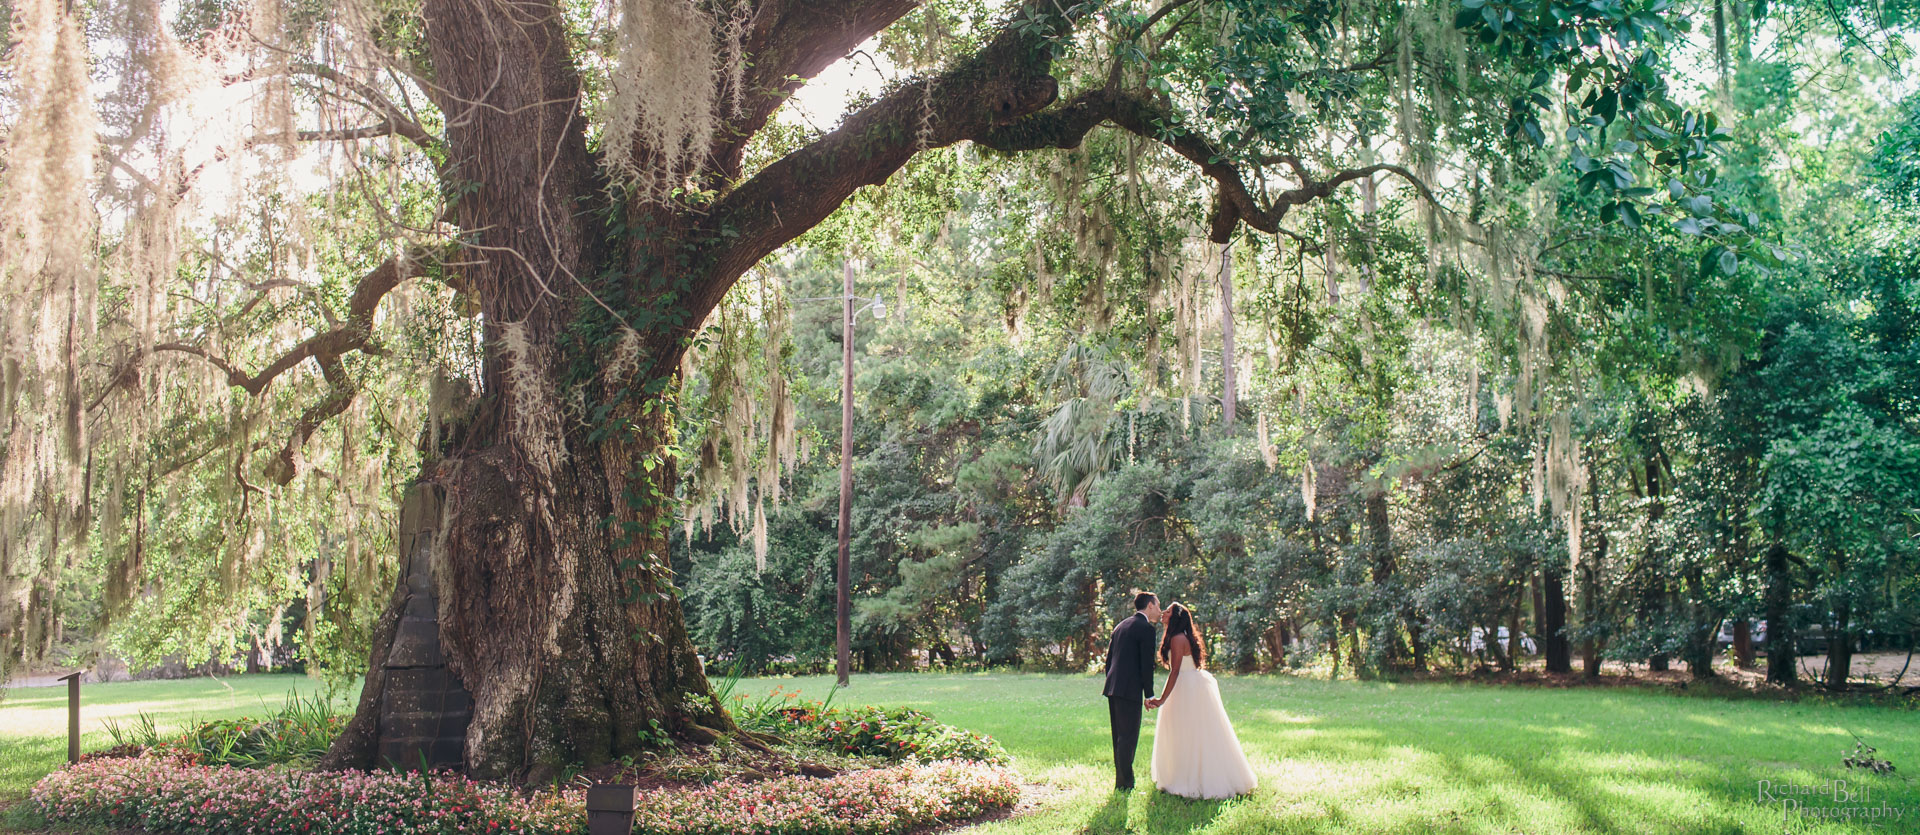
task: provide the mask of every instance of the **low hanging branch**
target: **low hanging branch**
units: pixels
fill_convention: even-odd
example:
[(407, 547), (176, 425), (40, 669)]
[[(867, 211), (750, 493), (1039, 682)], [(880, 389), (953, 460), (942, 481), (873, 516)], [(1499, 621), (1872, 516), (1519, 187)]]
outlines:
[(347, 317), (339, 326), (307, 338), (270, 363), (258, 373), (249, 375), (227, 360), (199, 346), (183, 343), (164, 343), (155, 345), (153, 350), (183, 353), (200, 357), (225, 373), (229, 384), (256, 396), (264, 392), (274, 379), (310, 357), (324, 364), (352, 351), (379, 352), (372, 339), (373, 314), (386, 295), (403, 281), (423, 274), (422, 249), (415, 247), (405, 254), (388, 259), (360, 279), (349, 301)]
[(1239, 221), (1267, 234), (1277, 233), (1286, 214), (1293, 208), (1326, 197), (1343, 184), (1387, 172), (1405, 180), (1430, 203), (1441, 205), (1429, 186), (1410, 170), (1396, 164), (1376, 164), (1337, 172), (1317, 180), (1295, 155), (1275, 155), (1270, 161), (1287, 164), (1302, 182), (1298, 187), (1280, 192), (1263, 206), (1249, 188), (1239, 167), (1229, 162), (1213, 143), (1199, 134), (1174, 126), (1174, 114), (1144, 95), (1103, 88), (1082, 93), (1061, 106), (974, 138), (982, 146), (1010, 152), (1051, 148), (1077, 148), (1093, 128), (1108, 123), (1164, 145), (1190, 161), (1216, 183), (1217, 191), (1209, 238), (1215, 243), (1226, 243)]
[[(225, 374), (228, 384), (256, 397), (264, 393), (276, 378), (308, 359), (315, 359), (329, 388), (323, 398), (304, 409), (275, 458), (266, 465), (266, 473), (274, 483), (284, 486), (297, 474), (296, 460), (302, 446), (326, 421), (346, 411), (358, 392), (358, 384), (347, 374), (341, 357), (350, 352), (378, 353), (382, 351), (372, 337), (373, 317), (381, 301), (403, 281), (423, 275), (424, 248), (412, 247), (403, 255), (390, 258), (361, 278), (349, 300), (347, 316), (338, 326), (305, 339), (251, 376), (225, 358), (202, 347), (184, 343), (161, 343), (152, 350), (186, 354), (199, 357)], [(134, 377), (126, 373), (114, 375), (114, 386)]]
[[(732, 238), (694, 294), (693, 310), (710, 311), (738, 277), (768, 254), (821, 222), (862, 186), (883, 183), (919, 151), (989, 134), (1055, 102), (1059, 86), (1049, 73), (1047, 53), (1040, 36), (1008, 28), (977, 53), (943, 73), (904, 85), (853, 115), (825, 137), (774, 162), (720, 200), (701, 226), (706, 234)], [(941, 101), (940, 107), (929, 110), (931, 100)]]

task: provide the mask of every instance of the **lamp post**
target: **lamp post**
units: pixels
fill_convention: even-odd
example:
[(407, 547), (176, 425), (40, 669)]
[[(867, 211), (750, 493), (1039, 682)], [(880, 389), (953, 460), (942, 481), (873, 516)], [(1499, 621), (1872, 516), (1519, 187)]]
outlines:
[(882, 319), (886, 316), (886, 303), (878, 296), (868, 299), (853, 294), (853, 262), (843, 264), (843, 293), (839, 296), (801, 298), (797, 301), (840, 300), (843, 311), (843, 360), (842, 419), (840, 453), (840, 496), (836, 577), (836, 673), (838, 687), (849, 685), (851, 647), (850, 624), (851, 593), (850, 540), (851, 523), (853, 387), (854, 325), (858, 314), (870, 308)]

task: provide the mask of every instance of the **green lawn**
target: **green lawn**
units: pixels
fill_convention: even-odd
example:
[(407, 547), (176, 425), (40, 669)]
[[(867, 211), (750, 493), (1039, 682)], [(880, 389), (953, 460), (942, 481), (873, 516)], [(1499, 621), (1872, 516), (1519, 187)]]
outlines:
[[(1074, 832), (1281, 833), (1920, 832), (1920, 788), (1908, 776), (1874, 777), (1839, 766), (1856, 732), (1902, 769), (1920, 770), (1920, 711), (1685, 697), (1631, 689), (1534, 689), (1483, 685), (1338, 683), (1285, 677), (1223, 677), (1222, 690), (1262, 785), (1252, 796), (1227, 802), (1191, 802), (1152, 791), (1145, 772), (1152, 741), (1151, 713), (1138, 764), (1142, 789), (1125, 798), (1112, 793), (1105, 706), (1090, 676), (901, 674), (860, 676), (835, 701), (913, 706), (953, 724), (993, 734), (1011, 751), (1039, 806), (1031, 813), (968, 830), (983, 835)], [(174, 728), (199, 718), (256, 714), (281, 703), (289, 692), (314, 693), (315, 684), (298, 676), (254, 676), (225, 679), (85, 686), (87, 748), (105, 746), (104, 719), (148, 712)], [(0, 704), (0, 803), (15, 799), (64, 757), (64, 688), (12, 690)], [(1902, 819), (1833, 824), (1800, 816), (1783, 822), (1780, 806), (1757, 803), (1758, 782), (1820, 784), (1836, 778), (1868, 797), (1847, 804), (1809, 798), (1809, 809), (1901, 809)], [(828, 695), (830, 678), (743, 681), (741, 693), (798, 688), (810, 699)]]
[[(303, 675), (250, 675), (218, 679), (200, 678), (172, 681), (82, 684), (82, 751), (108, 747), (112, 740), (106, 729), (109, 719), (127, 727), (141, 713), (151, 716), (162, 730), (180, 730), (197, 720), (261, 715), (283, 705), (291, 692), (310, 697), (320, 691), (319, 683)], [(36, 780), (66, 761), (67, 687), (10, 688), (0, 700), (0, 806), (22, 798)]]
[[(1020, 674), (940, 675), (859, 676), (835, 701), (915, 706), (951, 724), (991, 733), (1009, 749), (1026, 779), (1040, 784), (1038, 812), (968, 830), (983, 835), (1078, 832), (1213, 833), (1655, 833), (1920, 832), (1920, 789), (1909, 776), (1873, 777), (1840, 766), (1857, 733), (1903, 770), (1920, 771), (1920, 711), (1685, 697), (1634, 689), (1542, 689), (1481, 685), (1354, 683), (1280, 677), (1221, 677), (1222, 693), (1262, 785), (1251, 796), (1226, 802), (1191, 802), (1150, 789), (1151, 712), (1136, 766), (1141, 789), (1126, 797), (1113, 793), (1106, 708), (1093, 677)], [(1802, 815), (1783, 822), (1781, 805), (1758, 803), (1759, 783), (1823, 783), (1837, 778), (1868, 800), (1837, 804), (1810, 798), (1806, 808), (1863, 810), (1884, 806), (1905, 812), (1898, 821), (1832, 824)], [(743, 681), (742, 690), (799, 687), (808, 699), (827, 696), (830, 678)]]

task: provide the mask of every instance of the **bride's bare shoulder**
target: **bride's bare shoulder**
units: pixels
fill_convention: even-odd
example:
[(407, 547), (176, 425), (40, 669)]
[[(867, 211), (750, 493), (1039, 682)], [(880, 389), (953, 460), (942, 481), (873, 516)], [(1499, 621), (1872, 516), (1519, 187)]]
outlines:
[(1191, 639), (1187, 634), (1177, 634), (1173, 636), (1171, 644), (1172, 653), (1176, 656), (1193, 656), (1193, 647)]

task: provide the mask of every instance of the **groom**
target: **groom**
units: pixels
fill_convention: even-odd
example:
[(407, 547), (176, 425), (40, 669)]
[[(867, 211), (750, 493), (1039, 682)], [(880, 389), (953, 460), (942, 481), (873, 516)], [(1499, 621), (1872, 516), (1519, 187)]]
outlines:
[(1135, 614), (1116, 625), (1111, 636), (1106, 657), (1104, 694), (1108, 699), (1118, 790), (1131, 790), (1134, 784), (1133, 761), (1137, 748), (1142, 718), (1143, 701), (1154, 698), (1153, 674), (1156, 638), (1155, 624), (1162, 618), (1156, 595), (1141, 591), (1134, 598)]

